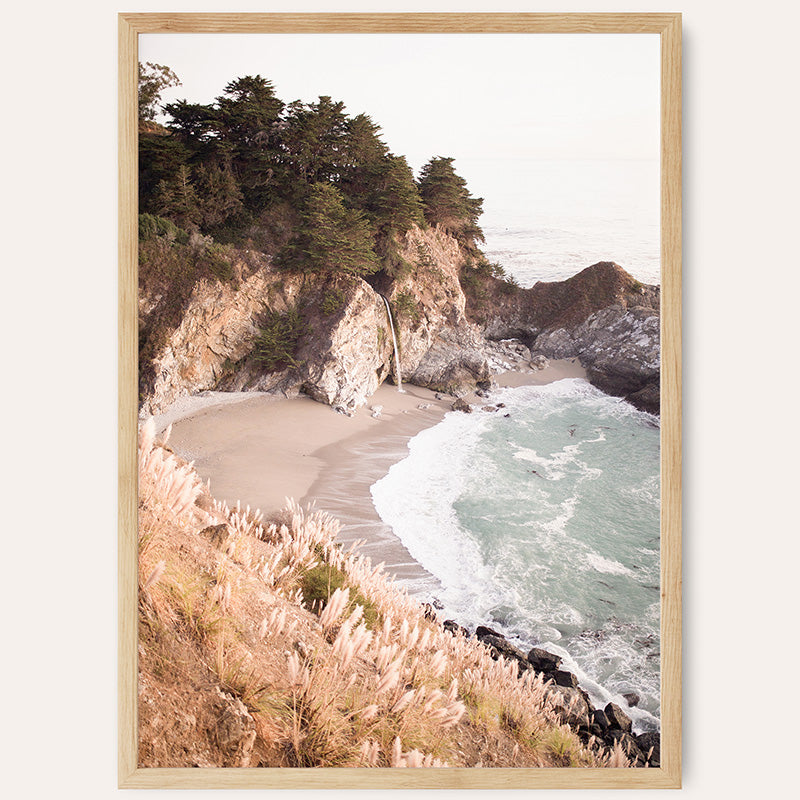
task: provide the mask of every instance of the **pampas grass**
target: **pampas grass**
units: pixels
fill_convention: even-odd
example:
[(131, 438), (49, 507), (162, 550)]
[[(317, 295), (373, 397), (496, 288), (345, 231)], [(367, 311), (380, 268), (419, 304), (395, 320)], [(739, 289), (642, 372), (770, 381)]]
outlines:
[[(185, 619), (184, 626), (209, 653), (208, 666), (223, 688), (241, 698), (263, 730), (268, 730), (282, 763), (295, 766), (441, 767), (463, 763), (459, 737), (472, 728), (513, 738), (513, 760), (538, 765), (627, 766), (621, 747), (602, 757), (584, 747), (571, 730), (564, 726), (540, 677), (529, 671), (518, 677), (516, 663), (499, 658), (495, 662), (480, 642), (447, 632), (436, 620), (426, 619), (422, 607), (386, 575), (382, 564), (374, 566), (352, 546), (345, 551), (336, 542), (340, 524), (327, 513), (302, 508), (290, 499), (280, 517), (266, 525), (261, 512), (212, 500), (193, 468), (156, 442), (152, 420), (141, 426), (139, 443), (140, 575), (140, 599), (147, 624), (168, 626)], [(168, 545), (170, 529), (201, 537), (203, 530), (215, 548), (214, 563), (205, 576), (188, 576)], [(314, 609), (303, 607), (302, 578), (321, 564), (339, 571), (345, 582)], [(255, 645), (278, 659), (279, 666), (269, 666), (253, 654)], [(247, 625), (238, 615), (247, 607), (263, 609)], [(369, 625), (363, 603), (371, 607)], [(295, 639), (302, 628), (306, 642)]]

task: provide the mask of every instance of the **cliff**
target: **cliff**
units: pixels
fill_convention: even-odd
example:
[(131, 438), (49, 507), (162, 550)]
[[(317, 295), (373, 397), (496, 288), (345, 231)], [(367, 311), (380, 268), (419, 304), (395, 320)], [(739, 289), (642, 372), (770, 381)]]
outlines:
[(587, 371), (589, 380), (604, 392), (624, 398), (642, 410), (658, 415), (660, 406), (660, 287), (641, 284), (614, 262), (601, 262), (585, 269), (568, 280), (557, 282), (539, 282), (529, 289), (516, 287), (489, 275), (477, 273), (474, 280), (468, 281), (466, 316), (479, 326), (485, 336), (492, 339), (519, 338), (534, 352), (550, 358), (578, 358)]
[(398, 253), (408, 268), (393, 278), (381, 272), (371, 280), (335, 274), (304, 274), (277, 269), (267, 255), (232, 249), (223, 256), (225, 281), (208, 274), (193, 282), (178, 306), (172, 292), (161, 283), (140, 286), (141, 374), (141, 415), (158, 413), (181, 395), (212, 389), (270, 391), (290, 397), (302, 392), (349, 415), (364, 404), (386, 378), (396, 381), (391, 328), (383, 297), (389, 301), (397, 336), (402, 380), (458, 396), (491, 376), (492, 340), (519, 338), (532, 354), (553, 358), (578, 358), (595, 385), (655, 414), (659, 408), (659, 288), (640, 284), (616, 264), (601, 262), (565, 281), (520, 288), (473, 268), (461, 245), (437, 226), (424, 229), (414, 226), (403, 236)]

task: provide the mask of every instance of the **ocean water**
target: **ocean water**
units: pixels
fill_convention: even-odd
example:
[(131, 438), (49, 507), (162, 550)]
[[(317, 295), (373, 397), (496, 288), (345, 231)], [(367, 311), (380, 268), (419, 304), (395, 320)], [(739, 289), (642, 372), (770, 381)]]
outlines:
[(459, 160), (454, 166), (465, 178), (472, 195), (484, 197), (484, 212), (480, 221), (486, 240), (483, 249), (490, 260), (498, 262), (526, 288), (538, 281), (563, 280), (600, 261), (615, 261), (641, 282), (660, 285), (660, 169), (656, 160), (616, 160), (612, 161), (564, 160), (545, 161), (496, 158), (492, 159)]
[(612, 700), (627, 709), (622, 693), (635, 690), (642, 698), (638, 707), (628, 709), (636, 731), (658, 729), (660, 699), (659, 654), (660, 580), (659, 541), (659, 420), (599, 391), (583, 380), (569, 379), (542, 386), (499, 390), (491, 400), (507, 405), (500, 413), (449, 413), (442, 422), (411, 439), (408, 456), (371, 487), (374, 506), (413, 556), (439, 582), (431, 597), (444, 607), (440, 613), (472, 629), (483, 623), (503, 632), (525, 650), (535, 644), (564, 657), (564, 668), (573, 671), (598, 707)]

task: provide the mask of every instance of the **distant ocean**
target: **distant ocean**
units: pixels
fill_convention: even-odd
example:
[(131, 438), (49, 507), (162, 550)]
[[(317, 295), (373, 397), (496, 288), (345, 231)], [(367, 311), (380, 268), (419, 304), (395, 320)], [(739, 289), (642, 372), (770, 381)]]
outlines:
[[(448, 414), (440, 424), (417, 435), (409, 444), (409, 456), (371, 487), (374, 506), (413, 556), (439, 583), (431, 596), (444, 606), (441, 613), (471, 628), (483, 624), (499, 629), (526, 649), (535, 644), (559, 655), (600, 707), (613, 700), (629, 712), (636, 731), (659, 729), (660, 685), (659, 420), (597, 390), (585, 381), (570, 378), (546, 386), (499, 390), (490, 401), (506, 403), (503, 413)], [(641, 281), (659, 284), (658, 165), (648, 162), (527, 162), (508, 171), (506, 161), (456, 163), (474, 194), (486, 197), (484, 223), (487, 254), (527, 287), (539, 280), (562, 280), (601, 260), (614, 260)], [(629, 709), (622, 693), (639, 693), (639, 705)]]
[(589, 160), (563, 161), (514, 160), (498, 159), (456, 161), (454, 166), (465, 178), (472, 195), (484, 197), (484, 213), (480, 221), (486, 240), (483, 248), (490, 260), (497, 261), (526, 288), (538, 281), (564, 280), (598, 261), (614, 261), (643, 283), (660, 284), (660, 234), (659, 165), (657, 161), (641, 160), (593, 161)]

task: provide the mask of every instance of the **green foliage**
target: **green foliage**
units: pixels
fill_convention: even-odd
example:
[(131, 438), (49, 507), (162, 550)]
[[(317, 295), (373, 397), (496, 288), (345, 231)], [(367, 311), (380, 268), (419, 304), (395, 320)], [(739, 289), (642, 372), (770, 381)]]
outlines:
[(140, 214), (138, 218), (138, 238), (143, 241), (161, 236), (172, 242), (176, 241), (184, 245), (188, 240), (188, 236), (187, 232), (177, 227), (172, 221), (150, 214)]
[(418, 186), (423, 203), (425, 219), (432, 225), (439, 225), (463, 244), (474, 248), (475, 242), (484, 240), (483, 234), (477, 223), (482, 211), (482, 199), (472, 197), (467, 188), (464, 179), (457, 175), (453, 167), (453, 158), (437, 157), (428, 162), (421, 170)]
[(179, 168), (187, 164), (191, 154), (188, 148), (174, 137), (140, 131), (139, 136), (139, 208), (142, 213), (154, 213), (154, 196), (156, 188), (161, 182), (174, 179)]
[(345, 142), (349, 130), (343, 102), (335, 102), (328, 96), (321, 96), (317, 103), (304, 104), (296, 100), (287, 107), (281, 139), (282, 148), (292, 171), (303, 182), (310, 185), (320, 181), (338, 180), (350, 163)]
[(236, 274), (232, 262), (232, 247), (211, 241), (204, 244), (197, 254), (197, 262), (200, 270), (205, 274), (211, 275), (224, 283), (236, 283)]
[(345, 295), (340, 289), (332, 288), (325, 291), (321, 305), (321, 312), (326, 315), (332, 314), (340, 310), (345, 305)]
[[(178, 227), (210, 233), (226, 241), (256, 246), (274, 255), (293, 235), (301, 237), (309, 221), (294, 213), (290, 220), (282, 209), (287, 206), (311, 213), (320, 200), (320, 183), (336, 189), (343, 208), (352, 216), (340, 214), (342, 222), (353, 227), (354, 239), (369, 238), (368, 248), (383, 262), (379, 266), (367, 252), (365, 265), (347, 265), (343, 271), (365, 275), (382, 265), (391, 276), (409, 268), (398, 255), (400, 237), (414, 224), (423, 224), (422, 204), (412, 172), (404, 158), (391, 154), (379, 134), (381, 129), (364, 113), (349, 118), (342, 103), (324, 95), (311, 104), (295, 101), (286, 105), (276, 96), (271, 82), (257, 75), (238, 78), (228, 83), (222, 95), (209, 105), (180, 100), (164, 106), (170, 118), (164, 131), (144, 131), (140, 137), (140, 211), (171, 219)], [(319, 269), (318, 248), (312, 247), (312, 269)], [(329, 201), (327, 212), (335, 211)]]
[(149, 62), (138, 63), (138, 114), (140, 120), (153, 121), (159, 109), (162, 91), (166, 88), (181, 85), (181, 81), (169, 67)]
[(212, 229), (224, 224), (231, 217), (243, 211), (243, 195), (237, 183), (230, 166), (212, 162), (207, 164), (200, 164), (196, 170), (196, 177), (194, 182), (196, 194), (196, 204), (198, 209), (200, 227), (204, 229)]
[(375, 272), (380, 266), (373, 249), (374, 237), (368, 222), (362, 212), (346, 208), (340, 193), (332, 184), (318, 183), (313, 186), (300, 223), (299, 230), (276, 260), (278, 265), (291, 270), (312, 273), (344, 274), (354, 276), (363, 276)]
[[(335, 591), (348, 586), (346, 574), (333, 565), (323, 562), (306, 571), (301, 578), (300, 585), (306, 606), (319, 613)], [(380, 620), (380, 615), (374, 604), (363, 596), (355, 587), (351, 587), (351, 598), (345, 616), (352, 612), (356, 605), (362, 606), (364, 614), (363, 620), (370, 629), (376, 629)]]
[(158, 216), (169, 218), (179, 227), (190, 230), (197, 229), (201, 216), (201, 212), (196, 191), (192, 182), (190, 168), (182, 164), (177, 170), (173, 177), (159, 182), (153, 197), (153, 209)]
[(412, 292), (408, 290), (405, 290), (397, 293), (392, 304), (393, 308), (394, 316), (398, 318), (404, 318), (412, 320), (416, 322), (420, 319), (420, 314), (417, 302)]
[(295, 357), (298, 341), (307, 328), (297, 309), (290, 309), (283, 314), (269, 312), (261, 324), (259, 333), (255, 341), (253, 356), (256, 362), (268, 372), (273, 372), (288, 367), (297, 368), (301, 364)]

